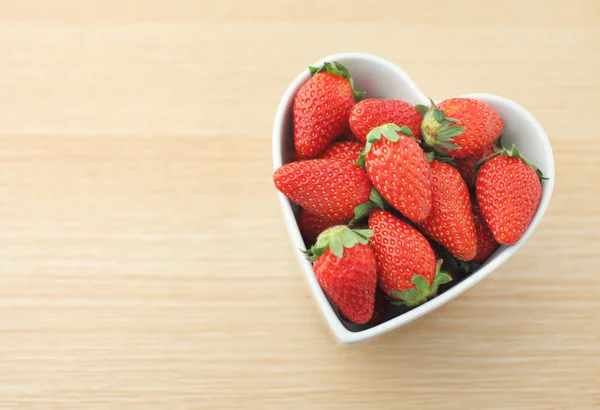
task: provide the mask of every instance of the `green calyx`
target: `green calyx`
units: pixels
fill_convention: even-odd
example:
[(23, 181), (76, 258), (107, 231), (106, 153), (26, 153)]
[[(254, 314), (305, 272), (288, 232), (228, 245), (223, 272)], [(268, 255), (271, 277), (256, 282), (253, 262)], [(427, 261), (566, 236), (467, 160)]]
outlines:
[(454, 274), (469, 274), (476, 271), (481, 265), (472, 260), (468, 261), (464, 261), (457, 258), (449, 251), (441, 245), (434, 243), (433, 245), (435, 253), (442, 256), (443, 262), (442, 268), (449, 272), (451, 272)]
[(380, 140), (382, 136), (389, 140), (391, 142), (395, 142), (399, 141), (400, 137), (398, 133), (414, 138), (412, 131), (406, 126), (400, 127), (393, 123), (389, 123), (373, 128), (367, 135), (367, 142), (356, 163), (356, 165), (363, 166), (367, 155), (370, 151), (374, 143)]
[(429, 147), (433, 151), (424, 151), (425, 156), (428, 162), (430, 163), (436, 160), (436, 161), (446, 163), (456, 167), (457, 165), (454, 159), (448, 155), (449, 154), (442, 150), (438, 147), (434, 146), (435, 147)]
[(415, 288), (407, 289), (400, 292), (396, 291), (392, 291), (393, 295), (397, 300), (392, 302), (394, 304), (403, 304), (409, 306), (416, 306), (423, 303), (429, 299), (437, 295), (437, 293), (439, 286), (450, 282), (452, 278), (448, 273), (440, 271), (443, 261), (441, 258), (437, 263), (434, 279), (430, 286), (428, 281), (425, 277), (418, 275), (414, 275), (412, 278), (412, 282), (415, 286)]
[(431, 151), (429, 152), (425, 152), (424, 154), (426, 159), (430, 164), (435, 158), (435, 152)]
[(307, 259), (313, 262), (320, 256), (324, 254), (328, 248), (335, 256), (341, 259), (343, 255), (344, 248), (351, 248), (358, 244), (368, 244), (369, 237), (373, 236), (373, 231), (366, 229), (352, 229), (344, 225), (340, 225), (329, 228), (320, 234), (315, 245), (306, 251), (301, 251), (307, 255)]
[(426, 106), (421, 104), (419, 104), (415, 106), (415, 109), (423, 116), (429, 111), (429, 107)]
[(365, 97), (365, 92), (361, 92), (357, 91), (354, 87), (353, 79), (351, 75), (349, 70), (339, 62), (336, 61), (332, 63), (326, 62), (320, 67), (314, 67), (310, 66), (309, 69), (311, 76), (313, 76), (318, 73), (325, 72), (336, 75), (340, 76), (348, 80), (352, 88), (353, 95), (356, 102), (360, 101)]
[[(422, 128), (423, 139), (426, 144), (433, 148), (439, 147), (448, 150), (454, 150), (461, 147), (454, 143), (454, 137), (461, 135), (465, 129), (465, 126), (454, 125), (461, 122), (457, 119), (445, 117), (445, 111), (436, 109), (434, 101), (430, 99), (431, 105), (423, 115)], [(416, 107), (421, 113), (423, 110), (423, 104)]]
[(542, 171), (538, 168), (529, 160), (526, 157), (522, 156), (517, 147), (513, 143), (511, 150), (506, 150), (508, 149), (502, 148), (497, 154), (502, 155), (521, 159), (524, 162), (533, 169), (535, 170), (539, 178), (543, 180), (548, 178), (544, 178)]
[(521, 154), (517, 147), (513, 144), (511, 150), (501, 147), (503, 146), (494, 147), (494, 154), (491, 155), (480, 160), (475, 164), (474, 169), (474, 177), (476, 177), (482, 165), (489, 160), (499, 155), (501, 155), (520, 159), (526, 164), (536, 171), (538, 177), (542, 180), (547, 180), (548, 178), (544, 177), (542, 171), (538, 168), (529, 160)]
[(370, 199), (354, 208), (355, 217), (349, 222), (349, 226), (354, 224), (361, 219), (371, 214), (373, 210), (379, 209), (384, 210), (389, 206), (376, 189), (372, 188), (369, 198)]

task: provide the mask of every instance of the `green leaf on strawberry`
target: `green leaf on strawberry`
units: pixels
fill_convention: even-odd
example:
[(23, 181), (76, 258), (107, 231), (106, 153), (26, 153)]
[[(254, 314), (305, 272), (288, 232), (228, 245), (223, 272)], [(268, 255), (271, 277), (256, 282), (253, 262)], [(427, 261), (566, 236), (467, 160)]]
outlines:
[(372, 188), (370, 196), (370, 200), (376, 204), (379, 208), (383, 210), (385, 209), (384, 200), (375, 188)]
[(400, 138), (397, 132), (400, 132), (401, 128), (394, 124), (389, 124), (379, 127), (378, 127), (368, 134), (367, 139), (368, 142), (373, 143), (379, 141), (382, 135), (391, 142), (397, 142)]
[(419, 104), (415, 106), (415, 109), (423, 116), (426, 114), (429, 108), (427, 106), (420, 104)]
[(335, 256), (340, 259), (343, 257), (344, 248), (351, 248), (358, 244), (366, 245), (373, 234), (373, 230), (363, 229), (352, 229), (344, 225), (340, 225), (329, 228), (320, 234), (315, 245), (309, 249), (301, 252), (306, 254), (308, 259), (313, 262), (320, 256), (324, 254), (328, 248)]
[(355, 214), (354, 218), (350, 221), (348, 225), (353, 225), (359, 220), (369, 215), (373, 210), (380, 209), (384, 210), (389, 207), (389, 206), (376, 189), (372, 188), (370, 195), (369, 200), (357, 206), (354, 210)]
[(423, 117), (421, 125), (421, 131), (424, 143), (429, 147), (437, 146), (445, 151), (454, 158), (466, 158), (470, 157), (495, 141), (501, 133), (503, 128), (503, 122), (499, 115), (489, 106), (481, 101), (470, 98), (459, 97), (444, 100), (437, 104), (430, 100), (431, 105)]
[(371, 150), (374, 143), (380, 140), (382, 136), (389, 140), (391, 142), (397, 142), (400, 138), (398, 134), (399, 132), (405, 135), (410, 136), (414, 135), (408, 127), (404, 126), (400, 127), (393, 123), (389, 123), (374, 128), (367, 134), (367, 142), (356, 163), (356, 165), (363, 166), (367, 155)]
[(326, 62), (320, 67), (314, 67), (310, 66), (309, 69), (311, 76), (313, 76), (318, 73), (325, 72), (343, 77), (343, 78), (347, 79), (352, 87), (352, 91), (355, 101), (358, 102), (362, 100), (365, 96), (365, 92), (360, 92), (355, 89), (353, 79), (348, 68), (336, 61), (332, 63)]
[(444, 120), (445, 113), (444, 112), (444, 111), (436, 109), (433, 109), (433, 116), (437, 122), (441, 124)]
[(364, 217), (370, 213), (370, 211), (374, 210), (378, 208), (377, 204), (369, 200), (369, 201), (363, 203), (357, 206), (354, 210), (355, 214), (354, 218), (350, 221), (350, 225), (351, 225), (358, 220)]
[(535, 170), (540, 180), (547, 180), (548, 178), (544, 177), (542, 171), (538, 168), (529, 160), (521, 154), (517, 147), (513, 144), (511, 150), (501, 147), (494, 148), (494, 154), (488, 156), (480, 160), (475, 164), (474, 169), (474, 178), (476, 179), (479, 170), (484, 163), (493, 158), (499, 155), (521, 159), (526, 164), (530, 167)]
[(431, 104), (424, 116), (423, 124), (422, 125), (424, 129), (424, 142), (429, 146), (435, 147), (436, 146), (450, 150), (455, 150), (460, 148), (460, 146), (456, 145), (453, 138), (462, 134), (467, 127), (455, 125), (455, 123), (460, 123), (460, 121), (454, 118), (445, 117), (445, 112), (436, 108), (435, 103), (430, 99)]
[(405, 126), (402, 126), (399, 132), (405, 135), (412, 137), (414, 137), (414, 135), (412, 131), (409, 127)]
[(442, 162), (447, 163), (451, 165), (456, 166), (455, 160), (451, 157), (444, 151), (436, 146), (431, 147), (425, 147), (425, 149), (429, 148), (433, 151), (424, 151), (425, 156), (428, 162), (430, 163), (435, 160)]
[(399, 300), (392, 301), (393, 304), (403, 304), (409, 306), (415, 306), (420, 304), (437, 295), (437, 292), (440, 285), (450, 282), (452, 278), (448, 273), (440, 271), (443, 261), (441, 258), (436, 265), (435, 277), (430, 285), (426, 278), (420, 275), (413, 275), (412, 282), (415, 286), (414, 288), (407, 289), (400, 292), (396, 291), (392, 291), (393, 295)]

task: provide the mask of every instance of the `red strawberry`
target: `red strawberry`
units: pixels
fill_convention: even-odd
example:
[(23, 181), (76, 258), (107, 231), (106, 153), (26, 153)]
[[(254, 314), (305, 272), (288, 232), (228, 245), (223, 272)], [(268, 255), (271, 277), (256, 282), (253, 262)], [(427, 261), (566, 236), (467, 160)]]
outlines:
[(338, 142), (328, 147), (325, 151), (320, 158), (325, 159), (334, 159), (346, 161), (355, 164), (364, 148), (364, 144), (356, 142)]
[(336, 62), (334, 64), (326, 63), (319, 69), (311, 67), (310, 70), (313, 77), (306, 82), (297, 92), (293, 102), (294, 124), (294, 142), (296, 150), (301, 157), (313, 158), (319, 155), (342, 131), (348, 127), (348, 120), (350, 112), (355, 102), (355, 97), (360, 97), (360, 93), (354, 91), (352, 79), (348, 70), (342, 65)]
[(483, 216), (497, 242), (508, 245), (513, 244), (520, 239), (531, 222), (540, 202), (542, 191), (540, 179), (542, 175), (540, 171), (526, 159), (521, 156), (517, 148), (513, 145), (512, 150), (504, 150), (496, 156), (486, 161), (480, 168), (476, 177), (476, 197)]
[(459, 158), (455, 159), (456, 166), (459, 172), (468, 186), (472, 186), (474, 183), (474, 168), (476, 163), (482, 159), (488, 157), (494, 153), (494, 145), (492, 144), (478, 151), (472, 156), (465, 158)]
[(474, 258), (477, 250), (477, 240), (468, 190), (458, 171), (451, 165), (434, 160), (430, 165), (432, 180), (433, 202), (433, 209), (426, 220), (418, 224), (419, 228), (430, 237), (446, 248), (457, 258), (466, 261)]
[(343, 130), (336, 140), (336, 141), (341, 142), (349, 141), (352, 142), (361, 142), (354, 134), (349, 126)]
[(425, 220), (429, 214), (432, 204), (432, 196), (429, 165), (423, 151), (412, 137), (410, 129), (405, 126), (400, 128), (394, 124), (387, 124), (374, 128), (368, 135), (368, 141), (358, 163), (365, 162), (368, 175), (379, 193), (395, 208), (415, 223)]
[(478, 151), (492, 144), (501, 134), (503, 127), (503, 122), (499, 115), (486, 104), (480, 101), (468, 98), (452, 98), (443, 101), (436, 106), (432, 101), (431, 106), (424, 116), (422, 124), (423, 139), (427, 145), (438, 147), (454, 158), (464, 158), (472, 156)]
[(378, 282), (380, 287), (390, 296), (410, 306), (419, 304), (436, 295), (439, 285), (449, 282), (451, 278), (447, 273), (440, 273), (441, 259), (436, 266), (435, 254), (431, 246), (425, 237), (413, 227), (395, 217), (389, 212), (378, 210), (369, 215), (369, 227), (374, 233), (371, 239), (371, 243), (377, 262)]
[(358, 166), (343, 161), (322, 159), (309, 160), (289, 163), (278, 168), (274, 174), (274, 183), (277, 189), (297, 204), (314, 214), (328, 219), (337, 223), (344, 223), (353, 218), (355, 207), (369, 200), (372, 185), (364, 170)]
[(366, 230), (354, 230), (342, 225), (329, 228), (320, 235), (315, 246), (307, 251), (310, 260), (316, 260), (313, 266), (316, 278), (324, 291), (344, 316), (354, 323), (361, 324), (368, 323), (373, 314), (377, 281), (376, 261), (374, 253), (368, 243), (368, 238), (372, 235), (372, 231)]
[(336, 223), (328, 219), (311, 213), (301, 207), (298, 217), (298, 225), (303, 236), (310, 245), (314, 244), (321, 232), (337, 224)]
[(421, 126), (422, 116), (414, 106), (404, 101), (392, 99), (365, 99), (354, 106), (351, 112), (349, 122), (352, 130), (358, 139), (362, 142), (366, 142), (368, 133), (374, 128), (385, 124), (392, 123), (400, 127), (406, 126), (411, 130), (414, 137), (420, 140), (421, 132)]
[(481, 212), (476, 200), (472, 200), (473, 217), (475, 225), (477, 237), (477, 252), (474, 261), (479, 264), (483, 263), (498, 247), (499, 245), (494, 238), (492, 233), (481, 214)]

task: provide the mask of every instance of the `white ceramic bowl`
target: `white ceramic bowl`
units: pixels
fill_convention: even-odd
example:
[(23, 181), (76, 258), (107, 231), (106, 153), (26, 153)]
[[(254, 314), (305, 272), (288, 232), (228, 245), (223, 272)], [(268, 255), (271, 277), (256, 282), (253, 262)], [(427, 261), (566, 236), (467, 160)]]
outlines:
[[(477, 93), (461, 95), (485, 102), (501, 115), (504, 123), (503, 145), (510, 148), (514, 142), (525, 156), (541, 169), (545, 177), (550, 178), (542, 183), (543, 190), (540, 204), (532, 222), (520, 240), (514, 245), (501, 247), (475, 272), (445, 292), (421, 305), (381, 324), (365, 330), (353, 331), (344, 326), (316, 280), (311, 264), (299, 250), (305, 246), (295, 219), (297, 207), (279, 192), (281, 207), (292, 245), (306, 279), (326, 320), (334, 334), (343, 343), (348, 344), (366, 340), (400, 327), (436, 309), (473, 286), (487, 276), (510, 258), (527, 240), (538, 225), (549, 204), (554, 184), (554, 159), (550, 143), (543, 129), (533, 116), (521, 106), (510, 100), (494, 95)], [(405, 72), (390, 62), (376, 56), (360, 53), (344, 53), (327, 57), (310, 65), (317, 66), (326, 61), (338, 61), (347, 67), (354, 78), (356, 89), (367, 92), (367, 98), (392, 98), (404, 100), (414, 105), (419, 104), (429, 105), (428, 100)], [(290, 85), (282, 97), (276, 115), (273, 131), (273, 164), (275, 169), (285, 163), (289, 162), (293, 152), (293, 122), (292, 109), (295, 92), (311, 77), (307, 67)]]

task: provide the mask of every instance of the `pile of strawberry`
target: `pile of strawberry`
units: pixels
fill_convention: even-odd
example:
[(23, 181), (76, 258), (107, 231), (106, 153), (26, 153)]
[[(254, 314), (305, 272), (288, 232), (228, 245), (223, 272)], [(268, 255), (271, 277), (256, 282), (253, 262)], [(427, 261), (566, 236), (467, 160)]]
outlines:
[(541, 172), (513, 147), (509, 151), (498, 145), (504, 125), (499, 115), (483, 102), (466, 98), (452, 98), (427, 107), (392, 99), (363, 99), (362, 93), (355, 91), (349, 70), (337, 62), (310, 69), (312, 76), (297, 92), (293, 105), (296, 160), (277, 169), (274, 174), (274, 182), (277, 189), (301, 207), (297, 220), (307, 246), (306, 256), (314, 263), (313, 268), (321, 287), (345, 318), (357, 324), (373, 323), (381, 318), (379, 294), (383, 291), (390, 302), (416, 306), (437, 295), (439, 287), (451, 281), (451, 274), (442, 271), (442, 256), (453, 261), (453, 266), (472, 267), (485, 261), (500, 244), (510, 245), (518, 241), (530, 224), (541, 198)]

